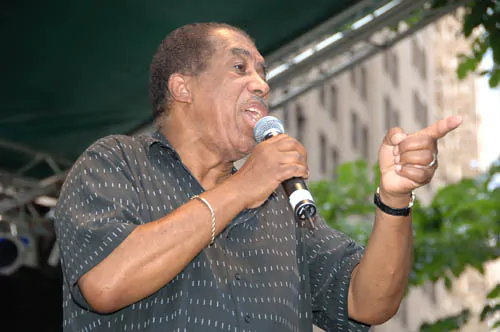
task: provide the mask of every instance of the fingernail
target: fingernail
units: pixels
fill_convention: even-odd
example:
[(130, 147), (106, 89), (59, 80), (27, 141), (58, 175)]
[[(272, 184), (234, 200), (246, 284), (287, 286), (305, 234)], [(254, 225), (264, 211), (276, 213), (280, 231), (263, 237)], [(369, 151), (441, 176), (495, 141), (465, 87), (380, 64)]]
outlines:
[(400, 155), (399, 154), (395, 156), (394, 159), (395, 164), (398, 164), (400, 161)]
[(395, 170), (398, 172), (400, 172), (402, 168), (402, 165), (396, 165)]

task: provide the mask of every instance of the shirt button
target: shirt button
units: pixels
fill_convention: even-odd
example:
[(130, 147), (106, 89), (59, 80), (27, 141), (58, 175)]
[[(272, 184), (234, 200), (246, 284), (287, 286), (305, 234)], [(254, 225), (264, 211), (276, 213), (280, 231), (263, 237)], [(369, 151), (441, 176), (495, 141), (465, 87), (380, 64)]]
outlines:
[(237, 272), (234, 276), (236, 280), (241, 280), (241, 275), (238, 273)]
[(244, 319), (246, 323), (250, 323), (252, 319), (252, 318), (250, 314), (246, 314)]

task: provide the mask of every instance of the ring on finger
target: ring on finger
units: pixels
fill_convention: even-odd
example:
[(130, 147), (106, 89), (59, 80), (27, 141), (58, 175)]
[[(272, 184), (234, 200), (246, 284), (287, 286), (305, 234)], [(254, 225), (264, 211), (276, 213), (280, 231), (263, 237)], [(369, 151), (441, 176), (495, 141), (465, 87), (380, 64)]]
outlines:
[(426, 166), (431, 167), (432, 167), (436, 164), (437, 160), (437, 155), (434, 151), (433, 153), (433, 158), (431, 162)]

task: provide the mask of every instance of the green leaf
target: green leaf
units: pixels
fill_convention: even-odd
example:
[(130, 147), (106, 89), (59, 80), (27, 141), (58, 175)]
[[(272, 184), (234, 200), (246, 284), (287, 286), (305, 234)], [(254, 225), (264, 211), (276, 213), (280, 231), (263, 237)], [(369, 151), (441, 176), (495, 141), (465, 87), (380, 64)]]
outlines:
[(470, 312), (467, 308), (457, 315), (452, 316), (441, 319), (436, 321), (432, 323), (424, 323), (420, 328), (419, 332), (434, 332), (451, 331), (459, 329), (462, 325), (466, 324), (470, 316)]
[(500, 284), (497, 284), (495, 288), (487, 294), (487, 298), (490, 299), (496, 298), (500, 297)]
[(460, 62), (457, 68), (457, 74), (459, 79), (464, 79), (467, 75), (469, 72), (473, 72), (476, 70), (479, 65), (480, 61), (478, 61), (475, 57), (471, 56), (465, 56), (460, 59)]
[(492, 88), (494, 88), (498, 86), (500, 82), (500, 70), (498, 69), (494, 69), (490, 74), (489, 82), (489, 86)]
[[(481, 76), (488, 76), (490, 87), (494, 88), (500, 85), (500, 30), (497, 23), (500, 22), (500, 3), (496, 0), (477, 0), (471, 2), (464, 6), (465, 10), (465, 14), (463, 17), (462, 34), (467, 38), (474, 36), (474, 40), (471, 43), (471, 51), (467, 56), (463, 55), (458, 55), (459, 61), (459, 65), (457, 68), (457, 75), (459, 79), (463, 79), (471, 72)], [(485, 55), (490, 50), (494, 63), (492, 67), (483, 69), (478, 72), (478, 67)]]
[(497, 304), (493, 306), (489, 305), (486, 305), (483, 309), (480, 314), (480, 320), (483, 321), (488, 318), (492, 316), (497, 312), (500, 311), (500, 304)]
[(463, 32), (466, 37), (469, 37), (474, 29), (482, 24), (484, 20), (484, 16), (486, 13), (488, 6), (488, 1), (482, 0), (484, 1), (474, 1), (467, 9), (467, 13), (464, 18), (463, 27)]

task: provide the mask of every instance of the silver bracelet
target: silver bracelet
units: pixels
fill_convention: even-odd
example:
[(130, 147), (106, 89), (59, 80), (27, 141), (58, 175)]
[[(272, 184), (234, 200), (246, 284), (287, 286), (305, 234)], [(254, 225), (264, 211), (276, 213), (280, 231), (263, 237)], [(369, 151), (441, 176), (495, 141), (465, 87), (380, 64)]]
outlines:
[(210, 211), (211, 215), (211, 241), (209, 245), (211, 245), (214, 243), (215, 237), (215, 227), (216, 229), (215, 215), (214, 211), (210, 204), (205, 198), (201, 197), (198, 195), (193, 195), (195, 196), (191, 197), (191, 200), (196, 199), (200, 200), (202, 202), (207, 206)]

